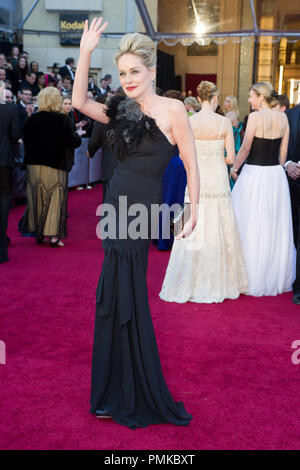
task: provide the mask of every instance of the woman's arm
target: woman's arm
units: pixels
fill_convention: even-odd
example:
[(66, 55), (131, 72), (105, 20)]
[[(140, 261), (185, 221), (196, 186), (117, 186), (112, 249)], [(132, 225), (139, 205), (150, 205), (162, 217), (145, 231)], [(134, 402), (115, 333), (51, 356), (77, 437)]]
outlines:
[(279, 162), (283, 167), (286, 160), (287, 154), (288, 149), (289, 139), (290, 130), (288, 120), (286, 115), (284, 114), (286, 113), (282, 113), (282, 118), (284, 119), (285, 125), (285, 130), (282, 139), (280, 147), (279, 156)]
[(248, 156), (250, 152), (256, 129), (256, 117), (254, 112), (249, 115), (246, 129), (242, 145), (238, 153), (236, 158), (232, 169), (234, 172), (238, 171), (241, 166), (244, 162)]
[(196, 224), (197, 220), (200, 186), (200, 181), (197, 157), (193, 134), (185, 107), (179, 100), (172, 102), (172, 133), (179, 150), (180, 156), (183, 162), (187, 175), (187, 183), (191, 205), (191, 216), (188, 222), (184, 226), (183, 231), (175, 238), (180, 239), (190, 235)]
[(72, 102), (73, 107), (80, 111), (85, 115), (93, 119), (101, 122), (108, 123), (109, 121), (105, 113), (106, 107), (105, 105), (101, 104), (87, 98), (88, 84), (88, 76), (92, 51), (97, 47), (102, 33), (109, 23), (105, 22), (101, 27), (102, 17), (99, 18), (94, 18), (89, 29), (88, 24), (88, 20), (85, 21), (85, 26), (80, 45), (80, 54), (75, 76), (73, 87)]
[(227, 153), (225, 160), (226, 164), (231, 165), (234, 163), (235, 157), (235, 145), (233, 131), (232, 125), (230, 120), (226, 118), (225, 119), (225, 143), (226, 155)]

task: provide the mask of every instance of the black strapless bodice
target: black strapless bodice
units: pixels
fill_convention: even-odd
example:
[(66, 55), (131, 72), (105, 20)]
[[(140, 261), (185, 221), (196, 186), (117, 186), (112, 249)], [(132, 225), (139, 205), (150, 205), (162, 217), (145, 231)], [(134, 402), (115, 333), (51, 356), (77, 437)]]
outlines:
[(247, 160), (247, 164), (251, 165), (268, 166), (272, 166), (279, 165), (279, 151), (282, 138), (270, 139), (254, 137), (250, 153)]
[(176, 146), (171, 144), (161, 130), (157, 126), (155, 139), (143, 138), (141, 142), (137, 146), (127, 150), (126, 157), (122, 160), (119, 161), (118, 168), (127, 171), (132, 171), (143, 176), (154, 178), (161, 178), (164, 171), (169, 162), (170, 158), (174, 156), (176, 151)]
[(115, 199), (122, 195), (127, 197), (129, 203), (157, 204), (161, 202), (161, 178), (170, 160), (175, 154), (177, 147), (171, 144), (162, 132), (158, 128), (158, 132), (156, 140), (142, 139), (138, 146), (132, 149), (127, 151), (126, 159), (120, 160), (111, 180), (108, 187), (108, 193)]

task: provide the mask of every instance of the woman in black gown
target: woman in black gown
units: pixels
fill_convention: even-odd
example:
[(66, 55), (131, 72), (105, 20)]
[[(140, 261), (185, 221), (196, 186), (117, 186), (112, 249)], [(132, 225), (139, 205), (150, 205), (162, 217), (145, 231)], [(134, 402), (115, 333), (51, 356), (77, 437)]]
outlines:
[[(160, 202), (161, 177), (177, 145), (186, 169), (191, 205), (191, 216), (179, 237), (189, 236), (196, 224), (196, 209), (199, 193), (199, 175), (193, 137), (184, 106), (181, 102), (156, 95), (153, 86), (155, 75), (155, 44), (148, 37), (138, 33), (125, 35), (120, 42), (120, 51), (116, 59), (121, 84), (127, 97), (114, 97), (108, 106), (87, 100), (88, 76), (91, 53), (96, 47), (107, 24), (102, 25), (102, 18), (95, 18), (89, 27), (86, 21), (80, 47), (80, 55), (73, 90), (73, 106), (91, 118), (108, 124), (108, 137), (119, 162), (107, 189), (105, 202), (115, 209), (116, 216), (107, 222), (116, 224), (116, 237), (110, 236), (102, 241), (105, 255), (96, 295), (96, 314), (92, 369), (91, 412), (100, 417), (109, 416), (119, 423), (133, 428), (168, 422), (179, 425), (187, 425), (192, 417), (185, 409), (182, 402), (174, 402), (163, 377), (148, 301), (146, 278), (150, 237), (150, 225), (147, 238), (131, 238), (119, 233), (120, 212), (127, 214), (128, 207), (135, 203), (142, 203), (150, 211), (152, 205)], [(127, 206), (120, 205), (119, 196), (127, 197)], [(130, 229), (130, 224), (135, 217), (130, 216), (126, 228)]]

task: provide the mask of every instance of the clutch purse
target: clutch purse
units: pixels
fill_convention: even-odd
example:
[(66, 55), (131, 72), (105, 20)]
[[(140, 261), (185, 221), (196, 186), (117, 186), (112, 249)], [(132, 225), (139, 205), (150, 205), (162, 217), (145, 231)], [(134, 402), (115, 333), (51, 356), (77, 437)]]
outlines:
[(171, 230), (175, 237), (183, 230), (185, 224), (189, 219), (191, 214), (191, 210), (190, 203), (185, 203), (174, 215), (170, 222)]

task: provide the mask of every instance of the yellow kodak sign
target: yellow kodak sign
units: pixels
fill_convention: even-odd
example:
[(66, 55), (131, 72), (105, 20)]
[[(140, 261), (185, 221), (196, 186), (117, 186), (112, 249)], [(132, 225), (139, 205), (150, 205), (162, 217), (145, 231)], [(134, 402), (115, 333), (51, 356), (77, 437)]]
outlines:
[(60, 29), (61, 31), (78, 30), (76, 31), (83, 30), (84, 28), (84, 21), (80, 22), (77, 21), (77, 20), (73, 22), (72, 23), (65, 20), (61, 20), (60, 23)]
[(80, 44), (80, 40), (84, 27), (85, 20), (89, 18), (87, 14), (61, 14), (59, 18), (60, 32), (60, 44), (65, 45), (73, 45)]

